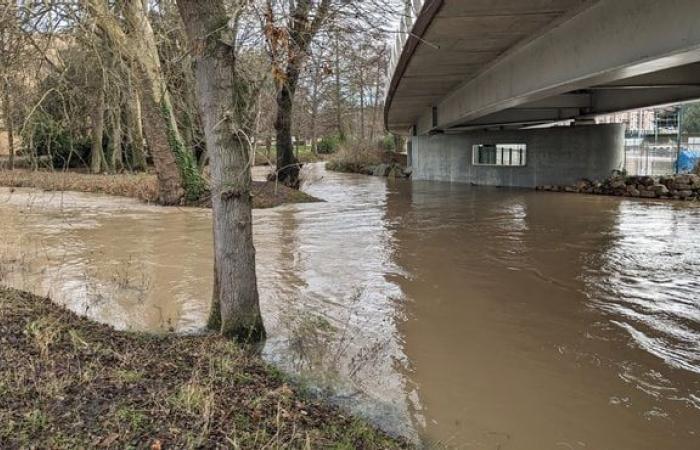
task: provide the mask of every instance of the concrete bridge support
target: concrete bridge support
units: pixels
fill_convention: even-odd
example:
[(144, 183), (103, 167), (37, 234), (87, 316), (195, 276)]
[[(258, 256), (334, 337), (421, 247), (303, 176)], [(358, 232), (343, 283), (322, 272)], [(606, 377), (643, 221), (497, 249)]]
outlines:
[[(411, 139), (411, 159), (414, 180), (433, 180), (483, 185), (533, 188), (540, 185), (558, 185), (573, 184), (581, 178), (600, 180), (607, 178), (613, 170), (621, 170), (624, 166), (624, 125), (584, 125), (579, 126), (524, 130), (482, 131), (416, 136)], [(478, 164), (477, 146), (495, 146), (499, 144), (505, 145), (526, 144), (525, 161), (523, 166)], [(511, 161), (512, 157), (503, 157)]]

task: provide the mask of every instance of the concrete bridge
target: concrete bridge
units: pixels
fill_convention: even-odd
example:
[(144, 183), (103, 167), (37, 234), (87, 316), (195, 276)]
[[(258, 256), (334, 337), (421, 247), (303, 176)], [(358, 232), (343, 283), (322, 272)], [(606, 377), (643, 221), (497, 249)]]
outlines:
[[(530, 185), (569, 181), (571, 177), (600, 177), (621, 165), (623, 130), (619, 127), (593, 127), (596, 131), (572, 131), (569, 139), (563, 130), (522, 130), (573, 119), (581, 126), (595, 115), (700, 98), (700, 1), (691, 0), (408, 0), (390, 65), (390, 78), (386, 93), (385, 123), (389, 131), (411, 136), (415, 177), (492, 184)], [(496, 149), (497, 143), (527, 145), (527, 162), (511, 160), (514, 147)], [(446, 156), (433, 153), (452, 143), (456, 153), (461, 141), (470, 154)], [(542, 166), (532, 166), (547, 161), (548, 171), (569, 168), (567, 175), (547, 173)], [(582, 132), (596, 143), (580, 142)], [(506, 160), (504, 150), (508, 152), (507, 167), (494, 170)], [(505, 172), (519, 172), (516, 180)], [(553, 146), (565, 146), (558, 153)]]

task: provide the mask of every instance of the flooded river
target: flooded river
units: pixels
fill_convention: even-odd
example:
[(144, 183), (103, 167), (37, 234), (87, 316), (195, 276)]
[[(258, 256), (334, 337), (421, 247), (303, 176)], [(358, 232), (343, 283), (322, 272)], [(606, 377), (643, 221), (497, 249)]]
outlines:
[[(418, 182), (392, 182), (380, 178), (328, 173), (315, 164), (307, 169), (304, 190), (327, 201), (255, 211), (255, 238), (262, 307), (269, 336), (263, 355), (270, 361), (308, 380), (340, 403), (367, 416), (388, 429), (438, 447), (476, 449), (700, 449), (700, 208), (691, 205)], [(200, 330), (206, 318), (212, 283), (210, 211), (160, 208), (125, 199), (83, 194), (0, 189), (0, 282), (51, 297), (78, 312), (122, 329), (191, 332)]]

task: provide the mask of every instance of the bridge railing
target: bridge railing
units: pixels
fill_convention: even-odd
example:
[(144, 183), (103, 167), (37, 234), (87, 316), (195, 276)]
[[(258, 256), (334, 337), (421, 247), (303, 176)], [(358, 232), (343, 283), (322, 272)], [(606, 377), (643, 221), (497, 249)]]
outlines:
[(389, 93), (392, 79), (415, 22), (422, 9), (424, 4), (424, 0), (405, 0), (404, 7), (398, 31), (391, 50), (388, 64), (387, 77), (384, 94), (386, 99)]

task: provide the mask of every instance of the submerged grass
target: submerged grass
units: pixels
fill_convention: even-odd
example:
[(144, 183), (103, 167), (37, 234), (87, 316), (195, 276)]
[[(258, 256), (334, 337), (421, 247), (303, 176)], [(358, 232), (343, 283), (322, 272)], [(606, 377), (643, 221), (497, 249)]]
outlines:
[[(155, 175), (146, 173), (109, 175), (105, 174), (90, 174), (75, 172), (63, 172), (16, 170), (12, 171), (0, 170), (0, 186), (37, 188), (47, 191), (72, 191), (103, 194), (135, 198), (150, 203), (156, 203), (158, 199), (158, 187)], [(252, 186), (253, 202), (253, 208), (268, 208), (287, 203), (298, 203), (319, 201), (305, 193), (271, 182), (254, 181)], [(200, 201), (193, 202), (188, 206), (205, 207), (210, 207), (209, 199), (206, 194)]]
[(408, 444), (387, 436), (361, 421), (307, 396), (277, 371), (232, 342), (216, 336), (149, 335), (121, 332), (78, 316), (44, 298), (0, 286), (0, 448), (331, 448), (346, 449), (405, 448)]

